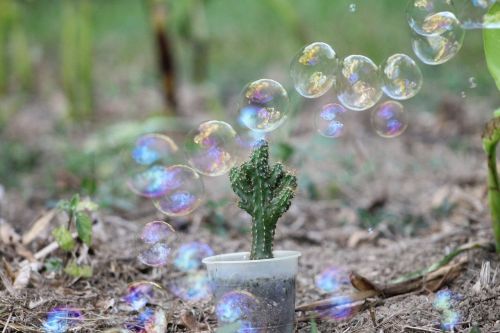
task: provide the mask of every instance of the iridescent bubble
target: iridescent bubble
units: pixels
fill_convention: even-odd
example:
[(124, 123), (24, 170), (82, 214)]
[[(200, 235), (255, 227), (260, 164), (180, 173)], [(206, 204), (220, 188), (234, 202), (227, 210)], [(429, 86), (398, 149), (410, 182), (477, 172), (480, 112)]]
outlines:
[(337, 92), (339, 101), (348, 109), (356, 111), (362, 111), (370, 108), (377, 103), (383, 94), (382, 87), (382, 80), (379, 69), (372, 60), (364, 56), (358, 55), (351, 55), (344, 59), (340, 73), (338, 77)]
[(350, 283), (349, 277), (347, 272), (341, 269), (334, 267), (329, 267), (316, 276), (315, 281), (317, 288), (324, 292), (328, 293), (332, 293), (337, 291), (344, 285), (349, 285)]
[(451, 0), (411, 0), (408, 4), (406, 11), (407, 19), (409, 24), (413, 31), (420, 35), (431, 34), (436, 33), (436, 31), (430, 31), (428, 26), (425, 25), (427, 19), (427, 24), (430, 17), (435, 14), (442, 12), (454, 12), (455, 10)]
[(176, 252), (176, 255), (174, 261), (174, 266), (181, 271), (185, 272), (198, 270), (202, 265), (202, 259), (213, 255), (214, 253), (212, 249), (207, 244), (199, 242), (191, 242), (181, 246)]
[(47, 318), (43, 325), (44, 332), (49, 333), (64, 333), (75, 327), (79, 324), (84, 320), (82, 313), (79, 309), (68, 307), (55, 307), (48, 313)]
[(346, 296), (339, 296), (330, 298), (331, 306), (324, 310), (319, 310), (317, 314), (321, 317), (339, 321), (347, 319), (351, 317), (355, 314), (356, 307), (353, 303), (353, 301), (350, 297)]
[(463, 6), (459, 12), (459, 18), (464, 29), (500, 29), (500, 20), (497, 16), (491, 15), (488, 13), (491, 7), (495, 4), (496, 0), (463, 0)]
[(146, 265), (156, 267), (164, 266), (168, 261), (171, 250), (171, 247), (176, 238), (175, 231), (168, 223), (161, 221), (154, 221), (146, 224), (143, 228), (139, 238), (139, 244), (137, 249), (139, 261)]
[(345, 114), (347, 111), (342, 105), (335, 103), (325, 104), (316, 114), (315, 119), (315, 126), (319, 134), (326, 137), (331, 138), (337, 138), (343, 135), (346, 131), (345, 124)]
[(199, 175), (192, 168), (182, 165), (176, 165), (167, 168), (166, 170), (168, 175), (167, 188), (162, 196), (154, 198), (153, 202), (157, 209), (167, 216), (183, 216), (189, 214), (199, 207), (203, 200), (205, 194), (203, 184)]
[(387, 101), (374, 108), (371, 114), (371, 124), (376, 133), (382, 137), (391, 138), (401, 135), (406, 130), (408, 123), (407, 116), (401, 103), (394, 101)]
[(241, 96), (241, 100), (238, 107), (239, 109), (238, 121), (249, 129), (256, 131), (269, 132), (274, 130), (280, 126), (285, 120), (289, 111), (289, 101), (287, 92), (280, 83), (270, 79), (262, 79), (249, 83), (243, 90)]
[(128, 182), (129, 188), (135, 193), (141, 196), (149, 198), (155, 198), (164, 195), (167, 190), (168, 183), (169, 179), (169, 175), (167, 173), (167, 169), (163, 166), (155, 165), (151, 167), (140, 172), (134, 173), (130, 178)]
[(184, 277), (179, 278), (172, 282), (170, 286), (170, 291), (175, 295), (183, 300), (187, 302), (197, 302), (205, 300), (211, 297), (211, 293), (210, 286), (208, 277), (206, 273), (202, 271), (191, 273)]
[(160, 162), (164, 165), (167, 165), (173, 161), (178, 150), (178, 148), (172, 139), (167, 136), (159, 134), (147, 134), (138, 138), (132, 151), (132, 157), (135, 162), (142, 165), (149, 165)]
[(437, 65), (445, 63), (454, 57), (462, 47), (465, 33), (459, 22), (452, 13), (448, 13), (449, 22), (447, 23), (447, 27), (444, 32), (437, 34), (425, 35), (413, 34), (412, 41), (412, 47), (414, 52), (423, 63), (430, 65)]
[(154, 310), (148, 307), (141, 312), (136, 316), (130, 320), (125, 324), (126, 329), (130, 332), (139, 333), (157, 333), (166, 332), (167, 326), (166, 319), (164, 311), (160, 309)]
[(421, 89), (423, 82), (423, 76), (421, 70), (412, 58), (404, 54), (394, 54), (387, 59), (381, 66), (382, 70), (383, 86), (382, 88), (385, 94), (391, 98), (399, 100), (405, 100), (415, 96)]
[(455, 294), (449, 290), (445, 290), (441, 290), (436, 293), (435, 298), (433, 304), (436, 309), (441, 313), (441, 325), (444, 330), (453, 330), (456, 325), (458, 324), (460, 317), (459, 313), (453, 309), (461, 298), (458, 294)]
[(228, 124), (221, 121), (208, 121), (202, 123), (188, 134), (185, 145), (185, 149), (190, 165), (198, 172), (207, 176), (219, 176), (225, 174), (234, 166), (236, 150), (236, 131)]
[(335, 81), (335, 77), (338, 69), (338, 60), (335, 52), (330, 45), (322, 42), (315, 42), (301, 49), (292, 61), (290, 68), (291, 75), (296, 91), (305, 98), (316, 98), (326, 93), (331, 88)]
[(259, 302), (253, 294), (245, 291), (232, 291), (227, 293), (221, 297), (216, 305), (215, 312), (219, 325), (234, 323), (245, 323), (245, 329), (250, 329), (254, 314), (258, 310)]
[(146, 281), (141, 281), (139, 282), (135, 282), (128, 285), (126, 295), (122, 297), (122, 301), (124, 302), (133, 309), (137, 311), (141, 309), (149, 303), (151, 303), (157, 299), (162, 289), (158, 284), (152, 282)]

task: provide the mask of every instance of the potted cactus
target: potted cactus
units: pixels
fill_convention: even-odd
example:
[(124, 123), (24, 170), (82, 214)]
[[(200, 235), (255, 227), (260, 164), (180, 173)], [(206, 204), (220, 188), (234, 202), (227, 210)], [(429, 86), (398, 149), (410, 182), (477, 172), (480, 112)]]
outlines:
[(252, 240), (251, 251), (213, 256), (204, 259), (212, 286), (215, 302), (215, 309), (220, 328), (227, 327), (227, 332), (268, 332), (283, 333), (294, 332), (295, 296), (295, 281), (300, 253), (295, 251), (273, 251), (273, 240), (278, 219), (287, 211), (295, 194), (297, 183), (296, 177), (284, 169), (282, 164), (269, 165), (269, 149), (267, 141), (260, 141), (253, 150), (250, 160), (231, 170), (230, 181), (233, 190), (239, 198), (238, 206), (252, 216)]

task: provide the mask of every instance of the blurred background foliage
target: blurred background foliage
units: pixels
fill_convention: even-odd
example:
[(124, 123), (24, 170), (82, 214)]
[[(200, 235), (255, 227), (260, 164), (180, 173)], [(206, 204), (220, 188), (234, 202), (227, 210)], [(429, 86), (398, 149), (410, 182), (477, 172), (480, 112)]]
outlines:
[[(139, 134), (154, 131), (169, 132), (174, 138), (192, 127), (195, 121), (216, 118), (234, 123), (235, 100), (245, 83), (264, 77), (271, 77), (282, 82), (289, 91), (295, 113), (303, 109), (305, 102), (293, 90), (288, 74), (290, 61), (301, 46), (314, 41), (324, 41), (333, 46), (340, 58), (353, 54), (364, 54), (380, 64), (393, 53), (413, 54), (410, 43), (411, 35), (405, 16), (406, 1), (382, 0), (373, 1), (351, 0), (237, 0), (0, 0), (0, 151), (1, 155), (0, 184), (26, 189), (28, 183), (17, 176), (35, 173), (47, 196), (81, 187), (84, 193), (100, 196), (105, 203), (131, 208), (115, 191), (110, 176), (127, 168), (122, 162), (123, 153)], [(424, 87), (418, 96), (407, 103), (418, 111), (434, 113), (443, 96), (458, 96), (469, 87), (469, 78), (474, 77), (478, 86), (472, 93), (477, 97), (498, 100), (493, 81), (485, 67), (481, 31), (468, 31), (463, 48), (458, 56), (443, 66), (421, 66), (425, 79)], [(272, 151), (282, 160), (292, 160), (295, 148), (283, 140)], [(306, 174), (301, 182), (309, 196), (316, 199), (319, 194)], [(339, 161), (352, 171), (352, 156), (347, 154)], [(331, 184), (328, 190), (333, 198), (338, 194), (337, 185)], [(373, 173), (373, 167), (368, 164), (359, 169), (361, 173)], [(18, 133), (21, 128), (32, 134), (31, 140)], [(286, 131), (301, 127), (298, 119)], [(172, 89), (175, 98), (170, 96), (164, 89)], [(25, 118), (34, 128), (26, 128)], [(346, 175), (340, 174), (336, 178), (345, 180)], [(51, 124), (43, 127), (48, 118)], [(354, 4), (356, 11), (348, 10)]]

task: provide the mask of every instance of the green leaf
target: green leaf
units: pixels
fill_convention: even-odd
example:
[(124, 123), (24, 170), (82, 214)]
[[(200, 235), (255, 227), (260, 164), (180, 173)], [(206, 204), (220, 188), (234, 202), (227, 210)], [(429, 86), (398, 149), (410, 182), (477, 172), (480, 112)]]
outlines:
[(311, 319), (311, 331), (309, 332), (314, 333), (318, 333), (318, 330), (316, 322), (314, 319)]
[(91, 246), (92, 240), (92, 222), (91, 218), (87, 215), (83, 213), (78, 213), (76, 219), (76, 226), (78, 234), (78, 236), (86, 245)]
[(67, 274), (71, 276), (81, 278), (79, 277), (87, 278), (91, 277), (93, 273), (92, 267), (88, 265), (84, 265), (80, 266), (74, 262), (69, 262), (63, 271)]
[(60, 248), (65, 251), (69, 251), (73, 250), (75, 246), (75, 242), (70, 232), (65, 227), (61, 226), (53, 230), (52, 234)]
[[(496, 83), (498, 89), (500, 90), (500, 29), (483, 29), (483, 34), (485, 54), (486, 59), (489, 71)], [(500, 22), (500, 3), (496, 2), (490, 9), (485, 17), (485, 21), (492, 22)]]
[(88, 211), (92, 212), (97, 210), (99, 206), (98, 205), (98, 204), (94, 202), (87, 198), (78, 203), (76, 210), (79, 212), (84, 211)]
[(46, 270), (50, 272), (58, 272), (62, 270), (63, 264), (63, 263), (62, 259), (55, 257), (51, 257), (46, 260), (44, 264)]
[(79, 194), (74, 194), (70, 201), (70, 209), (72, 212), (76, 212), (79, 204), (80, 200)]

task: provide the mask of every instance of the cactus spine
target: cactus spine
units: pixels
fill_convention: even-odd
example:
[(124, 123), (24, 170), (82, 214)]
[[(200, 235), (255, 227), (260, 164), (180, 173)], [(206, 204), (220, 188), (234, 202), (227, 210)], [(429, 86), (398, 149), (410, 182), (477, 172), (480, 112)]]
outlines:
[(252, 216), (252, 243), (250, 259), (255, 260), (272, 258), (273, 241), (276, 225), (278, 220), (289, 208), (293, 199), (297, 185), (297, 180), (295, 176), (285, 170), (281, 163), (277, 163), (270, 167), (269, 164), (269, 149), (267, 141), (261, 140), (256, 146), (253, 151), (250, 160), (237, 167), (233, 168), (230, 173), (230, 180), (232, 188), (239, 198), (238, 206)]

